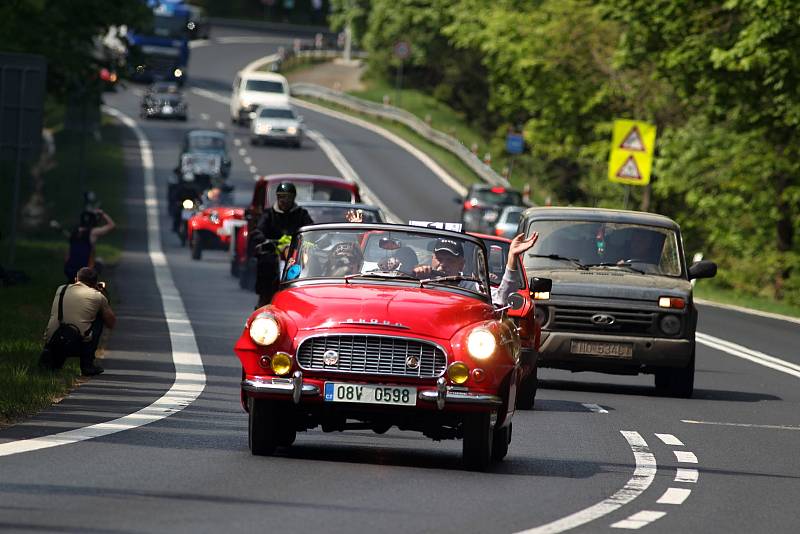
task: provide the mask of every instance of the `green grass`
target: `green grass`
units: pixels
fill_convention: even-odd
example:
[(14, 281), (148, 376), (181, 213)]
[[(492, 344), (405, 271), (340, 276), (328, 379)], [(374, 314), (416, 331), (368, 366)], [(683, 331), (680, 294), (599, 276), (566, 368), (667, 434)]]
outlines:
[[(36, 366), (55, 290), (65, 279), (62, 271), (67, 242), (63, 235), (46, 224), (50, 219), (59, 221), (67, 228), (75, 224), (82, 205), (82, 195), (78, 188), (79, 138), (59, 130), (56, 134), (56, 166), (44, 175), (44, 202), (46, 209), (45, 224), (33, 229), (20, 228), (17, 240), (14, 269), (23, 271), (30, 279), (28, 283), (0, 288), (0, 382), (0, 425), (15, 421), (40, 410), (65, 394), (74, 386), (79, 373), (78, 360), (70, 359), (63, 370), (53, 373), (39, 371)], [(102, 276), (106, 278), (113, 274), (113, 264), (119, 260), (123, 243), (125, 177), (120, 139), (121, 127), (104, 123), (101, 129), (102, 138), (99, 142), (90, 137), (86, 144), (86, 186), (97, 193), (103, 209), (117, 222), (117, 229), (99, 242), (97, 254), (111, 267)], [(12, 167), (4, 163), (0, 168), (0, 212), (10, 214), (12, 180), (5, 179)], [(9, 240), (4, 230), (0, 247), (0, 257), (4, 266), (8, 267)], [(33, 189), (29, 177), (24, 175), (20, 198), (23, 205)]]
[(725, 304), (729, 304), (757, 310), (800, 318), (800, 307), (763, 297), (747, 295), (741, 293), (730, 289), (720, 288), (704, 281), (700, 280), (696, 285), (694, 292), (695, 297)]

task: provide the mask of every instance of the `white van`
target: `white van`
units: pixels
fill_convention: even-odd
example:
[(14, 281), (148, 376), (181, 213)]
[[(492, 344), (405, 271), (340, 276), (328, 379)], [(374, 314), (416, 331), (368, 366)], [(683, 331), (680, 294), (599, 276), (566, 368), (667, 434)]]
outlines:
[(270, 72), (248, 71), (241, 71), (236, 75), (233, 85), (230, 106), (231, 121), (240, 124), (247, 124), (250, 120), (250, 113), (254, 112), (259, 106), (270, 105), (288, 105), (290, 93), (287, 79), (282, 75)]

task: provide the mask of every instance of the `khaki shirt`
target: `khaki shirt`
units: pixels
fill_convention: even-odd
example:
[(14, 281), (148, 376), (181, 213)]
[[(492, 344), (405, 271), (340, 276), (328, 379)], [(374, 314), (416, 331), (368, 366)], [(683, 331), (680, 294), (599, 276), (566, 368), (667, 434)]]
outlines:
[[(86, 335), (98, 314), (109, 305), (107, 299), (101, 292), (82, 283), (78, 282), (68, 286), (64, 296), (63, 307), (63, 322), (75, 325), (84, 336), (84, 341), (91, 341), (91, 335)], [(51, 315), (44, 336), (44, 341), (47, 342), (59, 326), (58, 317), (58, 308), (60, 292), (64, 286), (62, 285), (57, 290), (51, 308)]]

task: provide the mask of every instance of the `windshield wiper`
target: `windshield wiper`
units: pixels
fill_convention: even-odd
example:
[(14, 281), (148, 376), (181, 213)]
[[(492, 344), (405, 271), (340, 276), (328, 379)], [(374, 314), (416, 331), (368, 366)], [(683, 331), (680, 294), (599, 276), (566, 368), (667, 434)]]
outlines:
[(644, 271), (633, 267), (627, 262), (616, 263), (612, 262), (604, 262), (600, 263), (586, 264), (586, 268), (593, 267), (612, 267), (625, 268), (640, 274), (646, 274)]
[(473, 277), (461, 275), (451, 275), (447, 276), (442, 276), (438, 277), (419, 280), (420, 287), (424, 287), (425, 283), (443, 283), (453, 281), (457, 282), (464, 281), (470, 281), (477, 282), (479, 285), (483, 283), (480, 279)]
[(345, 276), (344, 279), (346, 283), (355, 278), (382, 278), (393, 279), (412, 280), (417, 281), (416, 277), (407, 274), (400, 271), (394, 271), (375, 270), (362, 273), (357, 273)]
[(578, 259), (572, 258), (567, 257), (556, 254), (543, 255), (539, 254), (528, 254), (529, 257), (543, 258), (547, 259), (564, 261), (568, 261), (580, 269), (586, 270), (588, 267), (580, 262)]

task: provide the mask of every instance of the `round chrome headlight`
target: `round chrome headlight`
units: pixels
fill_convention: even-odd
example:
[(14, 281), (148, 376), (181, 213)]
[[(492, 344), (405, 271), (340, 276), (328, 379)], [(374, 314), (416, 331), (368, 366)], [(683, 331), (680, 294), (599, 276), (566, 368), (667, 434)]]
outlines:
[(249, 333), (252, 340), (257, 344), (264, 346), (270, 345), (276, 341), (280, 334), (280, 328), (276, 319), (272, 314), (264, 313), (257, 316), (250, 324)]
[(191, 209), (194, 207), (194, 203), (193, 201), (189, 199), (185, 199), (184, 201), (183, 199), (182, 205), (183, 209)]
[(470, 355), (474, 358), (482, 360), (491, 357), (495, 352), (497, 345), (497, 341), (494, 335), (488, 330), (481, 328), (476, 328), (467, 336), (467, 349)]
[(662, 317), (660, 321), (660, 328), (664, 334), (672, 336), (678, 334), (681, 329), (681, 320), (677, 316), (669, 314)]

